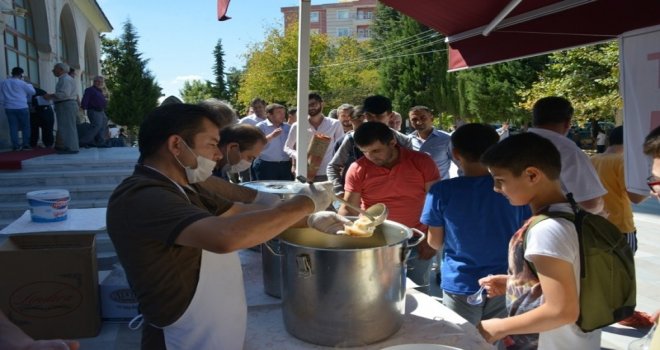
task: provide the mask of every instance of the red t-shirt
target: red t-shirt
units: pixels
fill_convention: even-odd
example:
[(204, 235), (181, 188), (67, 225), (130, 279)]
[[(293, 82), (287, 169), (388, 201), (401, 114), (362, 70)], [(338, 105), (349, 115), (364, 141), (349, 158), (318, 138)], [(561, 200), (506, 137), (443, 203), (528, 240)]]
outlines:
[(425, 232), (427, 227), (420, 223), (420, 216), (424, 205), (426, 193), (425, 183), (440, 180), (438, 168), (431, 157), (425, 153), (411, 150), (397, 146), (399, 153), (399, 162), (391, 169), (376, 165), (363, 156), (351, 165), (347, 173), (344, 188), (346, 192), (361, 193), (361, 207), (365, 209), (377, 203), (384, 203), (389, 209), (388, 219), (410, 227), (417, 228)]

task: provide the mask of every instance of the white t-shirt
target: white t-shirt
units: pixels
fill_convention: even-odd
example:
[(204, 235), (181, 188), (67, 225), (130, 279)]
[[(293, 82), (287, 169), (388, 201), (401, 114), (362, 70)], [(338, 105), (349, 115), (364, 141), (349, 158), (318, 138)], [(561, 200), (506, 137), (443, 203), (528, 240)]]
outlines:
[[(559, 218), (551, 218), (539, 222), (528, 231), (525, 259), (530, 260), (532, 256), (545, 256), (567, 261), (572, 265), (579, 296), (580, 288), (580, 273), (579, 244), (575, 227), (573, 223), (565, 219)], [(591, 349), (599, 349), (601, 340), (601, 330), (586, 333), (582, 332), (575, 324), (569, 324), (539, 334), (539, 350)], [(549, 211), (558, 211), (572, 213), (570, 205), (566, 203), (550, 205)]]
[(587, 155), (571, 140), (565, 136), (550, 130), (539, 128), (529, 128), (529, 131), (548, 139), (553, 143), (560, 153), (561, 159), (561, 167), (560, 180), (564, 193), (572, 193), (576, 202), (580, 202), (593, 199), (604, 195), (608, 192), (602, 185), (596, 171)]
[[(327, 167), (332, 157), (336, 141), (344, 135), (344, 132), (340, 122), (338, 120), (325, 117), (317, 129), (310, 125), (309, 130), (310, 134), (317, 132), (325, 135), (331, 138), (330, 144), (327, 149), (317, 174), (317, 176), (327, 174)], [(290, 157), (297, 159), (296, 143), (298, 123), (297, 122), (292, 125), (287, 139), (285, 143), (284, 150)]]

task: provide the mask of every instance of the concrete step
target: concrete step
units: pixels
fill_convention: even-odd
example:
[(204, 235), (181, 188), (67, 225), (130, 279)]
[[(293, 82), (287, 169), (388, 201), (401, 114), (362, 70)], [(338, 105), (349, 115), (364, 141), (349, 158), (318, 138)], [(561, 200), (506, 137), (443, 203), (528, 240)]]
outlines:
[(112, 184), (118, 184), (125, 178), (132, 174), (133, 169), (124, 168), (116, 169), (111, 168), (102, 170), (96, 169), (82, 168), (78, 164), (78, 169), (47, 171), (42, 170), (38, 171), (23, 170), (14, 172), (4, 172), (0, 173), (0, 182), (2, 182), (2, 187), (41, 187), (45, 186), (52, 188), (73, 185)]
[[(93, 184), (77, 184), (64, 186), (60, 188), (69, 190), (71, 198), (76, 200), (107, 199), (118, 184), (114, 183), (95, 183)], [(32, 191), (51, 189), (53, 187), (41, 186), (15, 186), (13, 187), (4, 187), (0, 188), (0, 203), (4, 203), (13, 202), (17, 203), (26, 201), (26, 193)]]

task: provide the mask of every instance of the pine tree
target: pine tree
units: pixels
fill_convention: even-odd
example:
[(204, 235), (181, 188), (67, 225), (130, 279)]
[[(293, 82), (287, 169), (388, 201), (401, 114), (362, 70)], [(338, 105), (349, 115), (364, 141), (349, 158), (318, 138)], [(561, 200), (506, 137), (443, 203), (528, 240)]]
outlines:
[(218, 41), (214, 49), (213, 53), (215, 61), (213, 68), (213, 72), (215, 76), (215, 80), (212, 85), (213, 91), (213, 97), (224, 100), (227, 100), (227, 89), (225, 81), (224, 70), (224, 52), (222, 46), (222, 40), (218, 38)]
[(158, 99), (161, 95), (161, 90), (150, 71), (146, 67), (149, 60), (142, 58), (142, 54), (137, 49), (139, 36), (131, 22), (127, 21), (123, 26), (123, 33), (119, 39), (103, 39), (103, 71), (106, 78), (106, 83), (110, 96), (108, 104), (108, 115), (115, 123), (133, 128), (139, 126), (146, 115), (158, 105)]

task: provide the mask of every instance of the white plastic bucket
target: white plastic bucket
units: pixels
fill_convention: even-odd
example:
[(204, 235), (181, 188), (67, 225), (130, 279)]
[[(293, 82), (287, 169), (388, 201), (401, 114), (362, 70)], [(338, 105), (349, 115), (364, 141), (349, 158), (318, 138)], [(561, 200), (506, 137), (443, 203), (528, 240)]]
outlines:
[(67, 212), (70, 199), (70, 195), (68, 190), (60, 189), (51, 189), (47, 190), (31, 191), (26, 194), (30, 209), (32, 222), (55, 222), (67, 220)]

